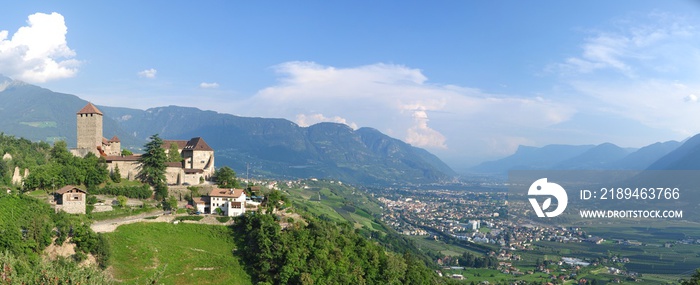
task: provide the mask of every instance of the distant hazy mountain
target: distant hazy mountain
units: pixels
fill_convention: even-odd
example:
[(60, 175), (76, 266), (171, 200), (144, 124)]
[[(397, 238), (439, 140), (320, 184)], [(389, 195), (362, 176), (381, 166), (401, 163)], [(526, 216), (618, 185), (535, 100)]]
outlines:
[(682, 143), (675, 141), (668, 141), (666, 142), (659, 142), (643, 147), (638, 150), (611, 164), (611, 169), (644, 169), (648, 167), (658, 160), (665, 156), (679, 147)]
[(700, 170), (700, 134), (698, 134), (685, 141), (683, 144), (659, 159), (649, 166), (648, 169), (655, 170)]
[[(270, 177), (303, 178), (307, 177), (330, 178), (357, 183), (424, 183), (450, 180), (456, 174), (437, 157), (422, 149), (414, 147), (369, 128), (354, 130), (343, 124), (323, 123), (307, 127), (301, 127), (286, 119), (248, 118), (185, 107), (170, 106), (142, 110), (103, 106), (97, 106), (104, 114), (104, 136), (110, 138), (117, 134), (124, 146), (141, 147), (150, 136), (157, 133), (163, 139), (188, 139), (192, 137), (203, 137), (216, 151), (216, 166), (229, 165), (241, 176), (250, 175)], [(0, 132), (34, 140), (66, 140), (69, 146), (76, 146), (76, 114), (87, 102), (73, 95), (58, 93), (46, 89), (2, 77), (0, 81)]]
[(611, 143), (604, 143), (594, 147), (575, 157), (563, 161), (554, 166), (554, 169), (610, 169), (618, 160), (622, 159), (634, 151), (634, 149), (625, 149)]
[(594, 145), (580, 145), (576, 146), (570, 145), (548, 145), (540, 148), (528, 146), (519, 146), (515, 154), (498, 160), (485, 162), (473, 168), (472, 171), (480, 173), (488, 173), (503, 174), (513, 169), (525, 170), (544, 169), (551, 169), (556, 165), (566, 160), (574, 158), (595, 147)]
[[(524, 146), (520, 146), (516, 153), (503, 159), (482, 163), (471, 170), (480, 173), (505, 174), (510, 170), (521, 170), (552, 169), (557, 170), (592, 169), (645, 169), (662, 161), (658, 167), (661, 169), (675, 163), (685, 165), (690, 162), (678, 162), (688, 156), (688, 151), (680, 151), (686, 144), (695, 145), (700, 161), (700, 138), (696, 138), (697, 142), (691, 139), (682, 146), (676, 141), (657, 143), (637, 149), (623, 148), (610, 143), (604, 143), (596, 146), (592, 145), (573, 146), (569, 145), (548, 145), (540, 148)], [(700, 163), (698, 163), (698, 169), (700, 169)], [(691, 149), (688, 145), (686, 148)]]

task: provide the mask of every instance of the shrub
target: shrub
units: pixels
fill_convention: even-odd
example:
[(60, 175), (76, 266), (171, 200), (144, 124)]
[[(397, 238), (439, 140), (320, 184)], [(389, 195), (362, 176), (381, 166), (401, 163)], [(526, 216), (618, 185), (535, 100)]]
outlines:
[(205, 217), (201, 216), (179, 216), (181, 217), (177, 217), (176, 220), (181, 221), (190, 220), (195, 221), (199, 221)]
[(219, 222), (224, 223), (228, 222), (228, 221), (232, 218), (228, 216), (224, 216), (222, 217), (216, 217), (216, 218)]

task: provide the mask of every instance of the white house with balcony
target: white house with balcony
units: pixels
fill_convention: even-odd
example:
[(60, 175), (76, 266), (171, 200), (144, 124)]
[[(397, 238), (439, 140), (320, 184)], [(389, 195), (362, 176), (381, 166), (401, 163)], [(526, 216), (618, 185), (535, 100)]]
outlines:
[(225, 216), (238, 216), (244, 214), (246, 210), (246, 195), (244, 189), (228, 189), (214, 188), (209, 194), (209, 200), (211, 213), (216, 213), (216, 208), (220, 208)]

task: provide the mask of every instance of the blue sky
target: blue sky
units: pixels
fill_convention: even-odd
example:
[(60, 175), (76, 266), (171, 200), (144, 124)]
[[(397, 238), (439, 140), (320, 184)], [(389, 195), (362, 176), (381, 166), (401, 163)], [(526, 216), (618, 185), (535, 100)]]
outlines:
[(5, 5), (0, 11), (0, 73), (56, 91), (78, 95), (97, 104), (141, 108), (171, 105), (190, 106), (238, 115), (285, 118), (304, 126), (322, 121), (342, 122), (354, 127), (372, 127), (434, 153), (457, 169), (488, 159), (498, 158), (513, 153), (518, 145), (591, 144), (610, 142), (626, 147), (638, 147), (659, 141), (681, 140), (700, 132), (700, 3), (693, 1), (249, 1), (115, 1), (111, 3), (75, 1), (21, 1)]

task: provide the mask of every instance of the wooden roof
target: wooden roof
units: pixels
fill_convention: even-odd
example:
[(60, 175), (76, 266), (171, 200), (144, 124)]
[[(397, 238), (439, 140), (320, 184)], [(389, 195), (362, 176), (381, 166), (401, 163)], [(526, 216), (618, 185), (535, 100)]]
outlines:
[(184, 149), (191, 150), (212, 151), (214, 150), (200, 137), (196, 137), (187, 142), (187, 144)]
[(187, 144), (188, 141), (184, 140), (163, 140), (162, 148), (167, 149), (169, 149), (172, 144), (173, 144), (177, 145), (178, 149), (184, 149)]
[(183, 150), (191, 150), (210, 151), (214, 150), (205, 142), (203, 138), (199, 137), (195, 137), (188, 141), (184, 140), (163, 140), (162, 148), (169, 149), (172, 144), (177, 145), (178, 149)]
[(58, 190), (56, 190), (56, 193), (60, 194), (64, 194), (70, 192), (72, 191), (70, 190), (76, 190), (72, 192), (81, 192), (85, 194), (87, 194), (88, 193), (84, 190), (77, 187), (73, 185), (67, 185)]

